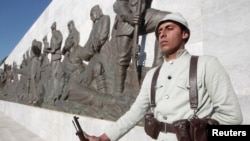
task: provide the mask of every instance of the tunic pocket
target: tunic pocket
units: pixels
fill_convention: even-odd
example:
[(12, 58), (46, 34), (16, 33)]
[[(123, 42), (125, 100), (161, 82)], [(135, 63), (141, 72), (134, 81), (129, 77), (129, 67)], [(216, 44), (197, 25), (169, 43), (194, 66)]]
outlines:
[(163, 89), (163, 83), (158, 83), (160, 84), (156, 84), (155, 89), (156, 93), (158, 93), (162, 91)]
[[(178, 79), (177, 82), (177, 87), (178, 87), (184, 90), (189, 90), (190, 89), (190, 85), (188, 80), (186, 79)], [(197, 81), (197, 89), (199, 89), (197, 90), (202, 89), (202, 82), (199, 78)]]
[(184, 90), (189, 90), (189, 84), (187, 80), (188, 79), (181, 78), (177, 80), (177, 84), (176, 84), (178, 88), (180, 88)]

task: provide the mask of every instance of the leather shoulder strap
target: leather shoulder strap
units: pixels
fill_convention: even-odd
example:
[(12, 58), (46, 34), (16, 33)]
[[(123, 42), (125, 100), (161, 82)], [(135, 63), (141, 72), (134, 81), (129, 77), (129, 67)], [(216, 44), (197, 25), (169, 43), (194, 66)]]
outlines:
[(150, 101), (151, 101), (150, 105), (151, 107), (155, 107), (156, 106), (155, 101), (155, 88), (156, 90), (155, 86), (156, 87), (157, 80), (161, 66), (159, 66), (154, 73), (152, 80), (151, 87), (151, 97)]
[(193, 109), (197, 109), (198, 105), (198, 97), (197, 82), (197, 70), (198, 56), (191, 56), (190, 64), (189, 77), (189, 83), (190, 87), (189, 91), (190, 95), (189, 93), (190, 107)]

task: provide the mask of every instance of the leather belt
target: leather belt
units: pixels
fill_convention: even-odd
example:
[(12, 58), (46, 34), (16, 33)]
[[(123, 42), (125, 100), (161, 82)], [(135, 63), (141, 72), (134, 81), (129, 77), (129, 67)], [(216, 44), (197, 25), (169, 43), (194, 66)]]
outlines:
[(161, 132), (163, 132), (168, 133), (166, 132), (176, 133), (176, 131), (173, 125), (174, 124), (170, 124), (162, 122), (159, 124), (161, 124), (160, 128), (161, 126)]

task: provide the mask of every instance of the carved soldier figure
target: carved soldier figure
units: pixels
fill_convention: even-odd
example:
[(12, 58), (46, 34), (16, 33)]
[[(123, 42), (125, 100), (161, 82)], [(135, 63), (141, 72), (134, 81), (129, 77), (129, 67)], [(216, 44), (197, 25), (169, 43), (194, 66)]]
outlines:
[(52, 50), (48, 51), (51, 53), (51, 59), (52, 69), (53, 67), (51, 75), (52, 79), (56, 77), (56, 72), (58, 68), (58, 66), (61, 60), (61, 46), (63, 38), (62, 33), (58, 30), (56, 28), (56, 22), (54, 22), (51, 27), (52, 33), (52, 35), (50, 43), (50, 49)]
[(72, 36), (74, 40), (74, 44), (77, 45), (79, 45), (80, 39), (80, 34), (78, 30), (76, 28), (73, 20), (70, 20), (68, 23), (68, 29), (69, 33), (68, 37), (71, 37)]
[(50, 62), (48, 57), (49, 49), (49, 44), (47, 40), (47, 36), (44, 36), (43, 41), (44, 45), (43, 52), (41, 55), (41, 77), (42, 81), (45, 81), (49, 79), (50, 77)]
[(49, 43), (47, 39), (47, 35), (45, 35), (43, 39), (44, 49), (43, 47), (43, 52), (48, 54), (50, 49), (51, 49), (49, 45)]
[(9, 97), (10, 92), (11, 94), (12, 86), (13, 78), (12, 69), (11, 65), (5, 64), (4, 66), (4, 70), (6, 73), (6, 88), (5, 86), (6, 90), (6, 95)]
[(4, 85), (6, 81), (6, 76), (4, 70), (0, 68), (0, 87), (1, 89)]
[(49, 83), (50, 81), (51, 72), (51, 68), (50, 61), (48, 57), (48, 54), (50, 50), (49, 46), (49, 42), (47, 40), (47, 36), (45, 35), (43, 39), (43, 45), (44, 43), (43, 52), (41, 55), (40, 60), (41, 67), (40, 65), (41, 79), (39, 87), (39, 93), (43, 95), (44, 98), (45, 94), (50, 88), (51, 83)]
[(18, 75), (15, 71), (17, 69), (17, 65), (15, 61), (13, 63), (12, 71), (13, 79), (14, 83), (18, 83), (19, 80)]
[(91, 20), (93, 21), (92, 29), (88, 39), (85, 45), (84, 46), (85, 50), (83, 55), (85, 61), (89, 61), (93, 56), (95, 53), (99, 53), (99, 52), (101, 48), (106, 42), (109, 38), (110, 28), (110, 18), (108, 15), (104, 15), (99, 5), (96, 5), (92, 7), (90, 13)]
[[(84, 47), (92, 48), (92, 53), (97, 54), (101, 51), (100, 50), (108, 40), (109, 39), (110, 27), (110, 18), (108, 15), (104, 15), (99, 5), (96, 5), (92, 7), (90, 13), (90, 17), (93, 23), (92, 29), (88, 40)], [(91, 66), (89, 65), (86, 70), (84, 75), (83, 82), (88, 85), (90, 85), (90, 84), (95, 77), (96, 80), (97, 90), (102, 92), (105, 93), (106, 91), (105, 81), (105, 76), (103, 75), (104, 71), (104, 69), (102, 63), (95, 60), (90, 62)]]
[(19, 96), (19, 92), (18, 94), (19, 90), (19, 80), (18, 73), (14, 70), (17, 70), (18, 66), (17, 68), (17, 65), (15, 61), (13, 63), (11, 72), (13, 77), (12, 88), (12, 95), (11, 99), (17, 101), (17, 97)]
[[(152, 0), (141, 0), (141, 4), (140, 6), (138, 2), (140, 0), (116, 0), (116, 1), (113, 6), (115, 13), (117, 14), (116, 17), (113, 29), (113, 34), (111, 35), (117, 37), (117, 45), (119, 54), (118, 55), (118, 74), (116, 82), (118, 84), (117, 91), (121, 93), (123, 92), (124, 88), (124, 84), (126, 77), (126, 72), (128, 67), (131, 60), (132, 46), (134, 27), (135, 25), (139, 25), (139, 30), (141, 35), (146, 33), (153, 32), (157, 21), (170, 12), (161, 11), (150, 8), (149, 8), (151, 4)], [(137, 10), (139, 5), (141, 10), (138, 14)]]
[(31, 53), (31, 97), (29, 97), (29, 103), (36, 104), (39, 100), (39, 94), (38, 90), (39, 82), (41, 78), (40, 71), (40, 60), (39, 58), (41, 54), (42, 43), (41, 42), (34, 39), (32, 42)]
[(51, 82), (50, 89), (50, 97), (49, 95), (48, 100), (51, 106), (53, 103), (53, 99), (54, 95), (58, 92), (58, 90), (60, 83), (57, 78), (60, 78), (59, 73), (59, 67), (61, 63), (61, 46), (63, 38), (62, 34), (58, 29), (57, 31), (57, 26), (56, 22), (54, 22), (51, 27), (52, 34), (50, 42), (50, 50), (49, 48), (48, 52), (51, 53), (51, 68), (54, 68), (52, 69), (51, 70), (51, 79), (50, 84)]

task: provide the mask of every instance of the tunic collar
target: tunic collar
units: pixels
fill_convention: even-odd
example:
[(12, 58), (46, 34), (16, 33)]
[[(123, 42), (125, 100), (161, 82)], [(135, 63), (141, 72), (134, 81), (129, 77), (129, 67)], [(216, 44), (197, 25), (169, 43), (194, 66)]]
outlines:
[(185, 49), (180, 49), (182, 50), (178, 50), (177, 53), (177, 58), (181, 57), (182, 55), (186, 55), (190, 53)]
[(189, 55), (189, 52), (185, 49), (180, 49), (182, 50), (178, 50), (177, 53), (177, 58), (173, 60), (168, 61), (165, 59), (164, 58), (164, 62), (172, 62), (176, 60), (177, 59), (181, 58), (183, 56)]

